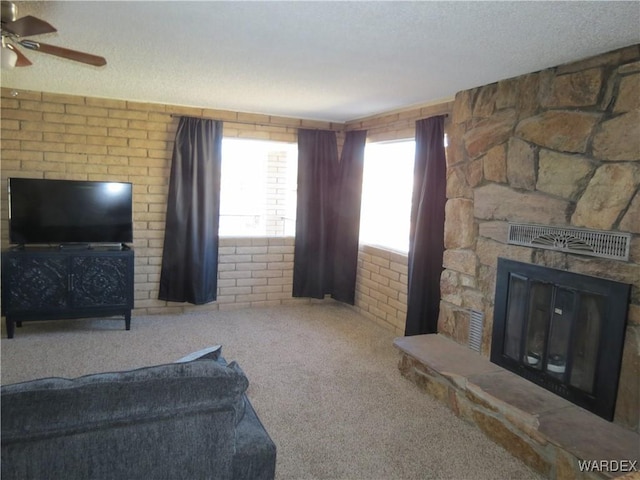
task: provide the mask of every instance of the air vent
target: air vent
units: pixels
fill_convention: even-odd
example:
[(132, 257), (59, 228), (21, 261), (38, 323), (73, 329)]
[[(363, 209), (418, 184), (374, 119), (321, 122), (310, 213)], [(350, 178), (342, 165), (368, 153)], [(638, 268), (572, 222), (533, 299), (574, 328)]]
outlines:
[(469, 328), (469, 337), (468, 344), (469, 348), (477, 352), (481, 352), (482, 335), (484, 315), (482, 312), (471, 310), (470, 313), (471, 314)]
[(630, 234), (625, 233), (558, 227), (530, 224), (519, 224), (509, 223), (508, 244), (525, 246), (535, 248), (540, 248), (591, 256), (627, 261), (629, 257)]

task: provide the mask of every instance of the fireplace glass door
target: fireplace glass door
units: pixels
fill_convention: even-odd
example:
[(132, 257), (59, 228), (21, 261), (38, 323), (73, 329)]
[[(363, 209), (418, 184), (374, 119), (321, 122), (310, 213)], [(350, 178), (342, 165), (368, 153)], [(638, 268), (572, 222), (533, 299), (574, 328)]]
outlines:
[[(548, 347), (546, 358), (546, 372), (550, 375), (565, 382), (569, 366), (569, 361), (570, 337), (573, 323), (578, 319), (573, 314), (573, 307), (576, 300), (574, 291), (562, 288), (556, 288), (554, 291), (554, 296), (550, 313), (550, 317), (551, 321), (549, 334)], [(598, 355), (596, 350), (593, 354)]]
[(529, 302), (525, 321), (526, 329), (526, 342), (524, 350), (524, 363), (532, 368), (538, 370), (542, 370), (545, 360), (546, 341), (549, 323), (549, 314), (551, 298), (553, 291), (551, 285), (545, 284), (538, 282), (533, 282), (530, 287)]
[(623, 342), (629, 291), (629, 285), (611, 281), (503, 259), (499, 259), (494, 324), (491, 355), (492, 361), (603, 417), (611, 419), (613, 415)]
[(599, 345), (599, 333), (602, 328), (605, 299), (597, 295), (584, 294), (580, 296), (581, 300), (579, 306), (578, 321), (576, 325), (573, 345), (572, 366), (570, 380), (570, 385), (588, 393), (593, 393), (597, 362), (596, 361)]
[[(518, 344), (522, 335), (507, 336), (506, 352), (510, 357), (517, 360), (522, 349), (522, 363), (530, 368), (541, 371), (563, 383), (567, 383), (587, 393), (592, 393), (598, 349), (603, 299), (596, 295), (581, 295), (569, 289), (539, 282), (531, 282), (528, 298), (528, 310), (523, 323), (517, 313), (508, 317), (507, 324), (513, 330), (518, 330), (517, 324), (526, 329), (524, 348), (520, 349)], [(509, 305), (524, 303), (521, 290), (517, 288), (510, 291)], [(517, 279), (515, 283), (522, 283), (522, 279)], [(512, 298), (514, 291), (517, 298)]]

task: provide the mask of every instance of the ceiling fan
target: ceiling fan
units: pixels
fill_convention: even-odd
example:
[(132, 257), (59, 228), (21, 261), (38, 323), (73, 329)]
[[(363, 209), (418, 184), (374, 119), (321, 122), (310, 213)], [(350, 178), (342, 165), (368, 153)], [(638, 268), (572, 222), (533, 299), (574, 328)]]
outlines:
[(103, 57), (23, 38), (43, 34), (57, 32), (56, 28), (45, 21), (29, 15), (17, 19), (17, 7), (14, 2), (1, 0), (1, 28), (2, 50), (2, 68), (8, 68), (28, 66), (33, 63), (17, 48), (18, 45), (27, 49), (49, 54), (75, 61), (95, 66), (104, 66), (107, 62)]

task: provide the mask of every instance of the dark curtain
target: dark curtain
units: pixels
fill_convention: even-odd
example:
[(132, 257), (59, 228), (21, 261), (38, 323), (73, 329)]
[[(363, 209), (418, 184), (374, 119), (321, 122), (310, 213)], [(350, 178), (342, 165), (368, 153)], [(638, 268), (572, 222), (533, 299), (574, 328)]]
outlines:
[(222, 125), (220, 121), (182, 117), (177, 129), (171, 169), (159, 294), (159, 299), (176, 302), (187, 302), (199, 305), (216, 300), (217, 288), (218, 240)]
[(444, 143), (444, 115), (416, 121), (416, 149), (414, 171), (414, 183), (412, 201), (409, 254), (408, 259), (408, 299), (405, 335), (413, 335), (437, 332), (437, 327), (440, 299), (440, 279), (443, 269), (442, 264), (444, 248), (444, 219), (446, 196), (446, 165)]
[(328, 131), (299, 129), (298, 134), (298, 173), (296, 231), (294, 257), (293, 288), (292, 296), (299, 297), (324, 298), (325, 293), (330, 293), (333, 273), (332, 252), (334, 228), (334, 197), (336, 193), (336, 180), (338, 168), (337, 142), (335, 132)]
[(331, 293), (333, 299), (353, 305), (355, 301), (355, 292), (358, 252), (364, 153), (367, 131), (348, 131), (346, 135), (340, 162), (336, 196), (335, 218), (336, 222), (334, 239), (333, 282)]

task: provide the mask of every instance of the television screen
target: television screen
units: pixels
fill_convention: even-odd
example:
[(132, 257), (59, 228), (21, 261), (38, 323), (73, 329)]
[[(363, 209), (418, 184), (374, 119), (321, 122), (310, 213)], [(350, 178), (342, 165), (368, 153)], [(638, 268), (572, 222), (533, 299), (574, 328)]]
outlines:
[(132, 209), (132, 183), (112, 182), (11, 178), (8, 182), (9, 196), (9, 234), (11, 243), (16, 244), (113, 243), (125, 243), (133, 241)]

